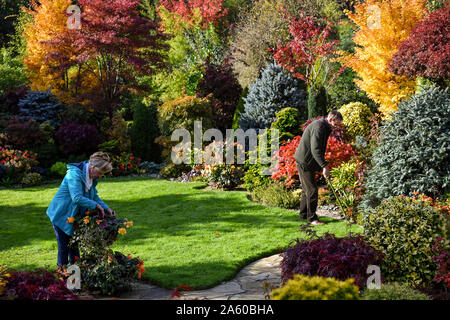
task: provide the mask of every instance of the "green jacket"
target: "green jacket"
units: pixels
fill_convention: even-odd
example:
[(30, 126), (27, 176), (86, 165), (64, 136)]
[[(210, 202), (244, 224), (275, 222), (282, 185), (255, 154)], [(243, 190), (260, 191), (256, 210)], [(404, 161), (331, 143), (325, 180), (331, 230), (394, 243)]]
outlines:
[(331, 132), (331, 127), (326, 119), (318, 119), (320, 120), (313, 121), (306, 129), (303, 133), (298, 147), (294, 156), (296, 160), (302, 167), (306, 171), (319, 171), (327, 165), (327, 163), (324, 158), (328, 139)]

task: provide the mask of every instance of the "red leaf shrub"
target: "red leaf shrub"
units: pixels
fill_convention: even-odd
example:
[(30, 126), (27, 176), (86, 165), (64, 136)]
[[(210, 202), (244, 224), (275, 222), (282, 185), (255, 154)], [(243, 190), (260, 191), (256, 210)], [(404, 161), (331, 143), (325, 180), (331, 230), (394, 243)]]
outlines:
[(448, 26), (450, 21), (450, 7), (448, 6), (432, 12), (428, 17), (420, 22), (411, 32), (409, 37), (401, 43), (397, 53), (392, 58), (390, 65), (391, 72), (411, 78), (419, 77), (424, 77), (436, 79), (445, 79), (450, 77), (450, 34), (448, 30)]
[[(298, 172), (296, 166), (296, 160), (294, 159), (294, 155), (299, 145), (301, 137), (297, 136), (283, 144), (275, 155), (278, 160), (278, 166), (274, 169), (276, 170), (271, 177), (275, 181), (284, 183), (287, 188), (293, 187), (296, 182), (298, 182)], [(350, 160), (355, 154), (355, 152), (350, 144), (347, 144), (336, 138), (331, 136), (328, 140), (327, 146), (325, 154), (325, 159), (328, 163), (330, 170), (341, 165), (342, 163)]]
[(226, 62), (222, 65), (215, 65), (207, 61), (206, 65), (205, 74), (203, 78), (199, 80), (196, 92), (200, 97), (205, 97), (212, 93), (213, 97), (212, 102), (212, 106), (213, 118), (215, 122), (215, 126), (225, 134), (227, 129), (231, 128), (235, 111), (241, 95), (242, 89), (230, 65)]
[(63, 153), (67, 155), (72, 154), (78, 154), (89, 153), (93, 151), (97, 148), (99, 141), (98, 135), (98, 131), (96, 127), (92, 125), (86, 125), (70, 122), (63, 123), (55, 134), (55, 141), (63, 147)]
[(338, 238), (333, 235), (326, 233), (323, 237), (312, 240), (303, 240), (297, 239), (296, 244), (285, 251), (281, 264), (283, 283), (292, 278), (294, 274), (303, 274), (309, 276), (313, 276), (332, 277), (341, 280), (345, 280), (349, 278), (355, 279), (355, 283), (360, 289), (364, 287), (368, 276), (366, 272), (368, 265), (376, 265), (380, 266), (383, 260), (384, 254), (378, 251), (365, 241), (361, 235), (352, 236), (344, 238)]
[(12, 144), (15, 147), (20, 149), (27, 148), (38, 145), (43, 142), (44, 138), (39, 128), (39, 124), (35, 121), (31, 119), (24, 119), (17, 117), (11, 117), (7, 126), (6, 130), (8, 137), (8, 142)]
[(77, 296), (73, 295), (71, 291), (66, 286), (65, 282), (59, 279), (56, 273), (41, 269), (34, 271), (18, 271), (12, 272), (8, 278), (5, 278), (7, 282), (5, 286), (4, 295), (10, 298), (20, 300), (78, 300)]
[(169, 11), (177, 14), (184, 20), (188, 22), (192, 22), (194, 15), (194, 10), (199, 10), (200, 14), (202, 18), (202, 26), (207, 27), (211, 21), (211, 23), (216, 24), (220, 18), (224, 16), (228, 13), (228, 9), (223, 9), (223, 4), (224, 0), (183, 0), (179, 1), (173, 0), (161, 0), (160, 5), (167, 9)]
[(328, 163), (330, 170), (334, 168), (339, 167), (342, 163), (350, 160), (355, 154), (355, 152), (350, 144), (347, 144), (331, 136), (328, 140), (327, 146), (325, 154), (325, 159)]
[(296, 160), (294, 159), (294, 155), (299, 145), (302, 136), (295, 136), (292, 140), (288, 140), (288, 141), (280, 147), (278, 153), (274, 156), (278, 158), (278, 162), (277, 171), (272, 174), (271, 178), (276, 181), (284, 183), (287, 188), (292, 187), (298, 180), (298, 172), (296, 166)]

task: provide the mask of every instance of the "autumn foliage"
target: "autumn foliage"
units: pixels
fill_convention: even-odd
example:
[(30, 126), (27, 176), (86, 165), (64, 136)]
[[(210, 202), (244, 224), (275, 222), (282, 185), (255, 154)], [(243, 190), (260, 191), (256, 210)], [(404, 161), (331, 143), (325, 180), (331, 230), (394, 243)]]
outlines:
[(360, 28), (355, 34), (353, 40), (357, 45), (353, 54), (341, 52), (342, 56), (340, 60), (347, 66), (353, 69), (360, 79), (354, 81), (371, 98), (380, 105), (380, 110), (385, 116), (397, 110), (398, 103), (403, 99), (414, 92), (415, 82), (404, 76), (395, 75), (389, 71), (389, 63), (392, 57), (397, 53), (399, 44), (409, 36), (411, 31), (421, 20), (425, 12), (426, 0), (389, 0), (381, 2), (377, 0), (368, 0), (355, 6), (355, 13), (347, 12), (348, 17)]
[(450, 21), (450, 7), (445, 7), (433, 12), (413, 29), (410, 36), (400, 46), (398, 51), (393, 57), (390, 65), (392, 73), (414, 79), (417, 76), (435, 79), (445, 79), (450, 77), (450, 34), (448, 28)]
[(224, 0), (183, 0), (179, 1), (175, 0), (161, 0), (160, 5), (170, 12), (176, 15), (178, 19), (180, 19), (189, 24), (194, 23), (195, 19), (201, 18), (201, 23), (202, 27), (207, 28), (210, 23), (216, 25), (222, 17), (223, 17), (228, 13), (228, 9), (224, 8)]
[[(296, 136), (281, 146), (278, 152), (275, 156), (279, 161), (275, 171), (271, 177), (275, 181), (284, 183), (287, 188), (291, 187), (294, 183), (298, 181), (298, 172), (296, 166), (296, 160), (294, 159), (294, 155), (299, 145), (302, 136)], [(348, 144), (334, 137), (329, 137), (325, 154), (325, 159), (328, 163), (330, 170), (339, 167), (342, 163), (350, 160), (355, 154), (355, 152), (350, 144)]]
[[(335, 52), (340, 41), (330, 39), (330, 33), (332, 25), (329, 21), (324, 28), (312, 17), (301, 13), (298, 19), (287, 16), (291, 22), (289, 27), (289, 31), (292, 37), (291, 41), (283, 45), (278, 45), (274, 53), (274, 58), (279, 64), (292, 73), (292, 76), (305, 81), (308, 87), (313, 87), (319, 79), (318, 75), (327, 67), (327, 63)], [(343, 71), (343, 68), (335, 74), (329, 70), (328, 77), (323, 77), (321, 85), (327, 85), (323, 82), (332, 82), (335, 77)]]
[[(23, 31), (22, 35), (26, 43), (24, 63), (30, 83), (30, 87), (42, 91), (46, 90), (52, 86), (52, 93), (56, 95), (63, 100), (64, 89), (67, 85), (66, 79), (68, 79), (67, 74), (58, 77), (56, 72), (52, 70), (52, 66), (56, 66), (57, 62), (51, 63), (47, 62), (46, 59), (49, 49), (45, 42), (49, 40), (53, 39), (67, 28), (67, 17), (64, 13), (68, 7), (72, 4), (72, 0), (30, 0), (30, 8), (21, 8), (32, 17), (32, 22), (25, 25)], [(73, 54), (73, 50), (65, 48), (64, 53), (67, 57)], [(53, 50), (62, 52), (63, 48), (56, 45)]]

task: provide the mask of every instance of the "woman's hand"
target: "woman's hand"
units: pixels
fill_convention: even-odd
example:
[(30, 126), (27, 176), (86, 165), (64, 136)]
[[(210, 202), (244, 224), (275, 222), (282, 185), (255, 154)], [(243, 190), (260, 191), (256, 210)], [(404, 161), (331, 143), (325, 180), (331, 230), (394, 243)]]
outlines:
[(98, 209), (102, 215), (102, 219), (103, 218), (105, 213), (103, 207), (102, 208), (100, 204), (97, 204), (96, 209)]
[(106, 211), (109, 215), (113, 216), (117, 216), (116, 215), (115, 211), (110, 209), (109, 207), (107, 210), (106, 208)]

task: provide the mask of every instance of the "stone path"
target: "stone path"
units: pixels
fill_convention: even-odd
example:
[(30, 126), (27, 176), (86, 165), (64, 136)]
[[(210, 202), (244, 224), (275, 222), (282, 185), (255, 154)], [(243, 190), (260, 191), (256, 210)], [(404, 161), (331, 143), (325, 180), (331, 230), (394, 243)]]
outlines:
[[(263, 284), (263, 280), (275, 287), (279, 286), (281, 282), (281, 271), (280, 266), (281, 258), (280, 253), (272, 256), (255, 261), (242, 269), (233, 280), (221, 284), (213, 288), (195, 291), (182, 291), (181, 297), (173, 299), (188, 300), (265, 300)], [(134, 283), (132, 291), (123, 294), (118, 298), (99, 297), (96, 299), (105, 300), (167, 300), (171, 299), (172, 290), (163, 289), (156, 286), (142, 283)]]

